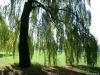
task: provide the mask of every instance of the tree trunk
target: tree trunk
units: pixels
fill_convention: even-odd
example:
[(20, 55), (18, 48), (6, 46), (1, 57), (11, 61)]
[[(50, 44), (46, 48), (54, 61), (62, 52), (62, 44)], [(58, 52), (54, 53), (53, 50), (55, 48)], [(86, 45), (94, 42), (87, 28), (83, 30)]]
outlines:
[(29, 22), (29, 15), (32, 9), (32, 2), (26, 2), (24, 6), (23, 12), (21, 18), (21, 23), (20, 32), (19, 45), (19, 66), (23, 68), (25, 68), (29, 67), (31, 63), (30, 60), (30, 55), (29, 51), (28, 42), (27, 43), (28, 39), (28, 32), (29, 24), (28, 26)]

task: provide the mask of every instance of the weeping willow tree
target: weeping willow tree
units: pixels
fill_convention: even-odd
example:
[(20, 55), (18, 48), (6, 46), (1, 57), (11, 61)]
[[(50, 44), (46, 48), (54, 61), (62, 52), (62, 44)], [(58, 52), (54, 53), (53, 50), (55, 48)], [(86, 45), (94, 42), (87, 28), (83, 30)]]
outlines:
[(9, 39), (8, 34), (9, 34), (8, 31), (7, 25), (4, 20), (1, 14), (1, 11), (0, 14), (0, 47), (2, 51), (3, 49), (5, 50), (3, 51), (7, 50), (3, 48), (5, 48), (7, 48), (3, 46), (5, 46), (8, 39)]
[[(89, 31), (89, 28), (91, 24), (91, 15), (90, 10), (86, 7), (87, 5), (90, 6), (90, 0), (38, 0), (40, 1), (36, 0), (9, 0), (11, 1), (10, 5), (8, 9), (9, 11), (7, 15), (9, 18), (9, 22), (10, 30), (14, 31), (16, 35), (15, 34), (15, 38), (14, 45), (18, 39), (19, 37), (19, 66), (22, 67), (29, 67), (31, 63), (30, 60), (30, 55), (32, 58), (33, 51), (35, 50), (39, 50), (39, 52), (43, 51), (45, 56), (44, 55), (45, 62), (48, 62), (48, 65), (52, 65), (52, 64), (56, 65), (57, 63), (57, 52), (63, 52), (65, 53), (66, 61), (67, 65), (68, 63), (72, 65), (73, 65), (76, 60), (77, 64), (79, 63), (79, 60), (81, 60), (81, 55), (85, 53), (85, 59), (87, 60), (87, 64), (90, 65), (95, 65), (97, 61), (97, 43), (94, 37), (94, 36), (91, 35)], [(15, 49), (12, 51), (15, 53)], [(15, 46), (12, 47), (16, 48), (15, 47)]]
[[(8, 25), (6, 21), (5, 20), (4, 15), (2, 15), (1, 11), (0, 14), (0, 52), (4, 54), (5, 56), (9, 54), (10, 52), (10, 54), (14, 53), (12, 54), (16, 53), (14, 52), (15, 50), (16, 42), (16, 38), (15, 38), (17, 34), (15, 34), (16, 32), (12, 32), (14, 31), (10, 30)], [(15, 30), (17, 31), (17, 29)], [(14, 56), (15, 55), (13, 55), (13, 56)]]

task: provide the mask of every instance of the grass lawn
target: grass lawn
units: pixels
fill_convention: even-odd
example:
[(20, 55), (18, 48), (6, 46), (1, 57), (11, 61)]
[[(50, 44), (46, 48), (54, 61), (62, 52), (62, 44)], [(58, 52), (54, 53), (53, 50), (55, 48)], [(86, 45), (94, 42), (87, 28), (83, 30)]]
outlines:
[[(13, 58), (12, 54), (4, 55), (5, 54), (1, 52), (0, 55), (0, 66), (3, 66), (14, 63), (18, 63), (19, 61), (18, 62), (19, 58), (17, 53), (14, 59)], [(35, 51), (31, 60), (32, 63), (35, 64), (33, 63), (38, 63), (44, 65), (45, 61), (44, 59), (44, 55), (43, 52), (39, 53), (40, 52)], [(65, 66), (66, 65), (65, 61), (65, 57), (63, 52), (62, 55), (60, 52), (57, 57), (57, 64), (60, 66)]]
[[(12, 54), (9, 54), (5, 56), (4, 53), (0, 53), (0, 67), (2, 67), (3, 65), (4, 70), (1, 69), (0, 72), (0, 75), (2, 75), (1, 73), (3, 73), (3, 75), (10, 75), (10, 74), (13, 75), (100, 75), (100, 68), (98, 68), (94, 67), (96, 68), (89, 67), (87, 66), (83, 66), (81, 65), (86, 65), (83, 61), (83, 60), (78, 64), (80, 65), (74, 66), (66, 66), (64, 53), (60, 54), (62, 53), (58, 53), (57, 60), (57, 66), (48, 66), (44, 65), (44, 54), (42, 52), (40, 53), (36, 51), (35, 51), (32, 59), (31, 60), (32, 64), (33, 64), (30, 68), (24, 69), (22, 69), (16, 66), (17, 65), (12, 65), (10, 64), (17, 63), (18, 63), (18, 55), (17, 53), (14, 60)], [(99, 67), (100, 65), (98, 61), (98, 63), (97, 66)]]
[[(7, 55), (4, 55), (4, 53), (0, 52), (0, 66), (2, 66), (14, 63), (18, 63), (19, 62), (18, 59), (19, 61), (18, 53), (16, 53), (16, 55), (14, 59), (13, 58), (12, 54), (11, 53)], [(31, 60), (32, 64), (37, 63), (41, 64), (42, 65), (46, 65), (44, 64), (45, 62), (44, 57), (44, 53), (42, 52), (35, 51)], [(64, 52), (62, 53), (58, 53), (57, 58), (57, 66), (65, 66), (66, 65), (65, 61), (65, 57)], [(84, 60), (82, 57), (82, 59), (79, 63), (78, 65), (86, 65), (86, 63), (82, 60)], [(100, 61), (99, 63), (100, 59), (99, 57), (98, 59), (97, 66), (100, 67)], [(99, 53), (98, 55), (100, 55)], [(47, 65), (48, 65), (48, 64), (47, 63)]]

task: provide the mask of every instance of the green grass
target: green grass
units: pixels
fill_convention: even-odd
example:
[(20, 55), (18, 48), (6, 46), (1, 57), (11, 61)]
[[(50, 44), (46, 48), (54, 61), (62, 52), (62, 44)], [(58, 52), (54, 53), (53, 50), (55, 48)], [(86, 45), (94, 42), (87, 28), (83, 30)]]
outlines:
[(5, 66), (9, 64), (13, 64), (14, 62), (18, 63), (19, 62), (18, 59), (19, 58), (17, 53), (14, 60), (12, 54), (13, 53), (10, 53), (0, 52), (0, 67)]
[[(36, 51), (35, 50), (33, 57), (31, 61), (33, 63), (38, 63), (44, 65), (45, 65), (44, 62), (45, 64), (44, 54), (45, 53), (41, 52), (40, 53)], [(64, 53), (60, 54), (62, 53), (58, 53), (57, 60), (57, 64), (61, 66), (65, 65), (66, 63), (65, 62), (65, 58)], [(45, 63), (48, 64), (48, 63), (49, 62)]]
[[(18, 54), (15, 56), (15, 59), (13, 59), (13, 56), (8, 54), (8, 55), (5, 56), (3, 52), (2, 54), (0, 51), (0, 53), (2, 56), (0, 58), (0, 66), (11, 64), (15, 62), (16, 63), (18, 63), (18, 59), (19, 61), (18, 57), (19, 59)], [(34, 63), (38, 63), (44, 65), (46, 64), (44, 64), (45, 62), (44, 57), (44, 53), (42, 52), (35, 51), (31, 60), (32, 64)], [(62, 53), (58, 53), (57, 60), (57, 64), (61, 66), (65, 65), (65, 59), (64, 61), (65, 58), (64, 53), (60, 54)]]
[[(11, 54), (9, 55), (10, 54), (6, 55), (5, 57), (3, 53), (0, 52), (0, 66), (8, 65), (8, 64), (17, 63), (19, 62), (18, 60), (19, 60), (18, 58), (20, 57), (18, 57), (18, 54), (16, 54), (15, 58), (13, 59), (13, 56)], [(31, 61), (33, 65), (34, 63), (38, 63), (42, 65), (45, 65), (44, 63), (46, 62), (44, 61), (44, 53), (42, 52), (35, 51), (34, 54), (31, 60)], [(57, 56), (57, 66), (65, 66), (67, 64), (65, 63), (65, 56), (64, 56), (64, 52), (62, 54), (61, 53), (58, 53), (58, 56)], [(86, 63), (83, 61), (83, 57), (82, 59), (78, 65), (86, 65)], [(100, 67), (100, 58), (98, 58), (97, 66)], [(45, 64), (48, 65), (48, 64)], [(100, 54), (99, 55), (100, 55)], [(48, 63), (48, 62), (47, 62)]]

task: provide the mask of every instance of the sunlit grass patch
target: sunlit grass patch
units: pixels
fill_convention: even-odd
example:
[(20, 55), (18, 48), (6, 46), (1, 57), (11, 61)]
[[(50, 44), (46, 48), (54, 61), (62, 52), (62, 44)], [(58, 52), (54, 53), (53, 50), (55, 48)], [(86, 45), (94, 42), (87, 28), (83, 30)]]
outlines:
[[(18, 63), (19, 62), (19, 58), (18, 53), (14, 56), (16, 57), (14, 59), (12, 53), (9, 54), (9, 52), (6, 56), (4, 53), (0, 52), (0, 66), (4, 66), (9, 64)], [(48, 62), (49, 61), (45, 62), (45, 57), (44, 59), (45, 55), (43, 52), (35, 51), (34, 52), (33, 56), (31, 60), (32, 64), (37, 63), (41, 64), (42, 65), (48, 65)], [(65, 56), (64, 52), (60, 53), (59, 51), (57, 54), (57, 66), (66, 66), (65, 57)], [(86, 65), (86, 62), (84, 60), (84, 56), (83, 56), (78, 64), (79, 65)], [(95, 65), (99, 67), (100, 65), (100, 61), (99, 63), (100, 59), (100, 55), (99, 57), (100, 53), (98, 53), (98, 58), (97, 65)], [(76, 63), (77, 62), (73, 63), (76, 64)], [(48, 60), (47, 58), (46, 60)], [(53, 66), (52, 64), (51, 66)]]

